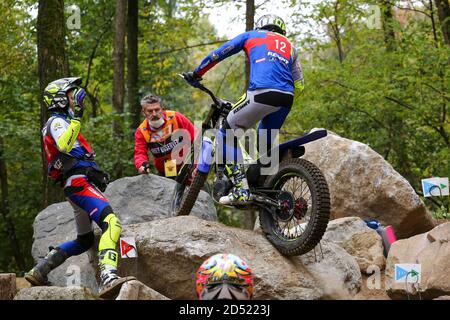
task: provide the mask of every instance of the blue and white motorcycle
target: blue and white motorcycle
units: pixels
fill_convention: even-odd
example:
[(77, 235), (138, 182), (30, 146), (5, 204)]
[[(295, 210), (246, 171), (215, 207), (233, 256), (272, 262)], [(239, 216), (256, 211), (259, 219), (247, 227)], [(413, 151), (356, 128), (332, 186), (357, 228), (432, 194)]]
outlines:
[[(244, 165), (251, 195), (250, 200), (244, 205), (239, 205), (238, 209), (258, 209), (261, 228), (269, 241), (284, 255), (291, 256), (304, 254), (313, 249), (320, 241), (326, 230), (330, 215), (330, 198), (328, 185), (322, 172), (312, 163), (304, 159), (300, 158), (305, 152), (304, 144), (327, 136), (327, 130), (318, 130), (295, 139), (278, 145), (279, 164), (276, 171), (270, 175), (260, 174), (268, 166), (259, 161)], [(227, 195), (232, 188), (232, 184), (223, 173), (223, 166), (215, 162), (215, 143), (209, 138), (199, 135), (199, 139), (191, 147), (191, 152), (186, 156), (185, 161), (176, 179), (177, 183), (173, 195), (171, 210), (174, 215), (188, 215), (195, 203), (199, 193), (204, 186), (211, 171), (216, 172), (211, 194), (217, 204), (220, 197)], [(231, 103), (218, 98), (206, 87), (199, 82), (195, 87), (207, 93), (214, 101), (202, 126), (202, 133), (209, 129), (219, 129), (231, 109)], [(194, 159), (197, 153), (199, 159)], [(199, 152), (194, 151), (197, 146)]]

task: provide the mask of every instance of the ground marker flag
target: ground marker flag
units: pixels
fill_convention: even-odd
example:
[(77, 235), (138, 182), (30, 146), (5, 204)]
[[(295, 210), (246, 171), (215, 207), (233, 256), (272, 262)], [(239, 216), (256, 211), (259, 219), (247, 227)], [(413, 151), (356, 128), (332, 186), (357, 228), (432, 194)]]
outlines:
[(440, 196), (449, 196), (449, 181), (448, 177), (446, 178), (433, 177), (433, 178), (426, 179), (422, 179), (422, 183), (423, 193), (425, 197)]
[(129, 237), (125, 238), (120, 238), (120, 245), (121, 257), (124, 258), (135, 258), (138, 256), (135, 241), (136, 240), (132, 237)]
[(421, 277), (421, 264), (395, 264), (395, 281), (405, 283), (405, 282), (410, 283), (419, 283), (420, 285)]

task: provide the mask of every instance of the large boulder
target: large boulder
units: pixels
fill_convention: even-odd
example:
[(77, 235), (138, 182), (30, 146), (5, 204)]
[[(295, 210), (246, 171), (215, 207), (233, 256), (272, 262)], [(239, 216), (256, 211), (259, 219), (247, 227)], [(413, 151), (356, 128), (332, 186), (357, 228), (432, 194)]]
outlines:
[(195, 273), (201, 264), (209, 257), (218, 253), (233, 253), (244, 259), (253, 270), (255, 277), (255, 299), (309, 299), (348, 298), (358, 291), (361, 284), (361, 273), (355, 260), (342, 249), (331, 243), (324, 242), (322, 246), (323, 257), (318, 249), (303, 256), (288, 258), (280, 254), (263, 235), (252, 231), (228, 227), (216, 222), (207, 221), (190, 216), (183, 216), (132, 225), (124, 227), (124, 235), (135, 237), (139, 258), (122, 260), (118, 271), (123, 275), (134, 275), (141, 282), (171, 299), (196, 299), (195, 286)]
[[(118, 215), (123, 225), (143, 222), (171, 217), (169, 211), (172, 192), (175, 182), (170, 179), (154, 175), (142, 175), (119, 179), (111, 183), (104, 194), (109, 200), (113, 209)], [(76, 238), (76, 231), (73, 210), (68, 201), (51, 205), (37, 215), (34, 222), (34, 240), (32, 248), (32, 255), (36, 262), (48, 253), (48, 247), (58, 245), (66, 241)], [(94, 292), (98, 292), (98, 287), (95, 268), (91, 267), (96, 261), (96, 245), (85, 254), (69, 258), (65, 263), (49, 274), (49, 279), (52, 284), (57, 286), (78, 285), (88, 287)], [(202, 191), (192, 211), (192, 215), (209, 220), (217, 220), (217, 215), (212, 198), (206, 192)], [(99, 229), (95, 228), (96, 238), (98, 239), (101, 233)]]
[[(405, 299), (409, 296), (415, 298), (432, 299), (450, 294), (450, 278), (448, 274), (450, 267), (450, 223), (446, 223), (440, 225), (429, 232), (406, 239), (397, 241), (391, 246), (388, 256), (386, 268), (386, 289), (389, 296), (393, 299)], [(405, 284), (405, 282), (395, 282), (395, 264), (421, 264), (421, 284)]]
[[(66, 241), (76, 239), (76, 230), (72, 206), (67, 202), (52, 204), (36, 216), (33, 226), (34, 228), (34, 241), (32, 247), (32, 256), (36, 262), (47, 254), (49, 250), (48, 246), (56, 246)], [(72, 285), (81, 285), (87, 287), (93, 291), (98, 293), (98, 286), (96, 276), (96, 271), (92, 266), (96, 253), (95, 248), (91, 248), (87, 253), (72, 257), (66, 260), (67, 261), (49, 274), (49, 280), (53, 285), (62, 287)], [(97, 238), (100, 231), (96, 227)]]
[(152, 289), (146, 286), (139, 281), (133, 280), (127, 282), (123, 284), (117, 297), (116, 300), (170, 300), (164, 296)]
[[(132, 224), (151, 221), (157, 219), (161, 219), (169, 217), (169, 210), (172, 199), (172, 194), (175, 184), (173, 180), (155, 175), (142, 175), (131, 177), (126, 177), (115, 181), (109, 185), (105, 193), (111, 204), (112, 208), (118, 212), (121, 221), (123, 225)], [(195, 204), (190, 214), (206, 220), (217, 221), (217, 215), (213, 200), (206, 192), (201, 191)]]
[(72, 286), (70, 287), (53, 287), (44, 286), (40, 287), (33, 287), (20, 290), (14, 298), (14, 300), (97, 300), (100, 298), (92, 293), (88, 288)]
[[(368, 227), (364, 221), (358, 217), (347, 217), (330, 221), (323, 239), (334, 243), (340, 246), (355, 258), (360, 268), (361, 272), (366, 273), (369, 267), (376, 266), (382, 271), (385, 267), (385, 258), (383, 252), (383, 246), (381, 236), (374, 230)], [(371, 272), (369, 269), (369, 275)]]
[(329, 136), (305, 145), (306, 151), (304, 158), (316, 164), (324, 174), (329, 186), (331, 197), (331, 214), (333, 219), (350, 216), (356, 216), (366, 219), (377, 219), (384, 225), (392, 225), (398, 238), (404, 238), (431, 230), (435, 226), (432, 217), (426, 209), (424, 204), (406, 179), (394, 170), (392, 166), (377, 153), (368, 146), (362, 143), (343, 138), (330, 132)]

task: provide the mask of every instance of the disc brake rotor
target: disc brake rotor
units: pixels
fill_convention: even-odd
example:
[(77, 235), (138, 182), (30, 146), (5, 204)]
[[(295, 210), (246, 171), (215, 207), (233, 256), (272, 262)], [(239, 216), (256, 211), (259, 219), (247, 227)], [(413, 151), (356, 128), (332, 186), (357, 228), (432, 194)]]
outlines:
[(292, 218), (295, 213), (295, 206), (294, 199), (291, 193), (283, 191), (277, 196), (277, 201), (280, 206), (280, 208), (277, 212), (277, 218), (282, 221), (288, 221)]
[(297, 199), (296, 198), (295, 203), (294, 214), (296, 218), (300, 220), (306, 216), (308, 209), (308, 204), (306, 200), (302, 197)]

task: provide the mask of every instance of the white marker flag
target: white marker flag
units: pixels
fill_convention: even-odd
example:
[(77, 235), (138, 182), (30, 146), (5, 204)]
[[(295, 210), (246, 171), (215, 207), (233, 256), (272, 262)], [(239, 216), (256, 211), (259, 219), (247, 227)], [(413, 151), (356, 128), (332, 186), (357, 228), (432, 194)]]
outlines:
[(423, 193), (425, 197), (440, 196), (448, 196), (449, 194), (449, 181), (448, 177), (446, 178), (433, 177), (433, 178), (426, 179), (422, 179), (422, 183)]
[(120, 238), (120, 247), (121, 257), (124, 258), (134, 258), (138, 256), (135, 241), (136, 240), (132, 237), (129, 237), (125, 238)]
[(409, 283), (419, 283), (420, 285), (421, 279), (421, 264), (395, 264), (395, 280), (398, 284), (398, 282)]

